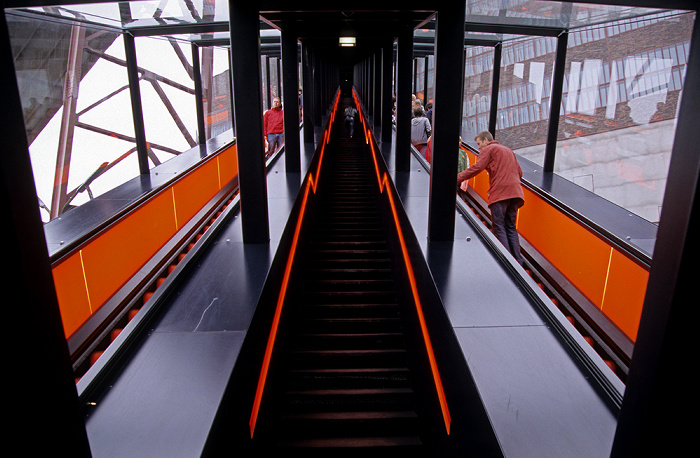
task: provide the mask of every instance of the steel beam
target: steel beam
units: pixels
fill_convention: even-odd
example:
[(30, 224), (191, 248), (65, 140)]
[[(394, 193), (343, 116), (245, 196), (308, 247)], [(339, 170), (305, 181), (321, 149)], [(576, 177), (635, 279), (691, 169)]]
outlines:
[(300, 159), (299, 111), (299, 106), (298, 89), (299, 85), (298, 76), (298, 54), (297, 37), (289, 32), (282, 31), (281, 38), (282, 64), (282, 78), (285, 133), (285, 168), (286, 172), (300, 172), (301, 168)]
[(554, 73), (552, 79), (552, 86), (550, 102), (550, 110), (547, 141), (545, 149), (545, 154), (543, 168), (545, 172), (553, 172), (556, 152), (556, 147), (560, 117), (564, 78), (565, 74), (566, 58), (568, 39), (568, 32), (563, 32), (557, 39), (557, 48), (555, 58)]
[(124, 33), (123, 36), (125, 47), (126, 63), (130, 92), (138, 161), (140, 174), (145, 175), (149, 173), (146, 136), (144, 122), (140, 86), (139, 70), (137, 63), (134, 37), (128, 33)]
[(244, 243), (269, 243), (269, 223), (264, 154), (262, 115), (261, 67), (259, 37), (259, 12), (256, 5), (249, 2), (229, 1), (229, 12), (231, 36), (231, 62), (233, 95), (236, 130), (242, 234)]
[(465, 13), (465, 2), (463, 1), (443, 2), (437, 12), (435, 83), (435, 97), (433, 118), (434, 122), (433, 130), (429, 208), (428, 241), (454, 241), (456, 185), (459, 139), (462, 115), (462, 105), (464, 85), (464, 35), (463, 28)]
[(85, 43), (85, 28), (77, 23), (73, 23), (71, 30), (71, 35), (68, 53), (66, 74), (64, 83), (62, 116), (58, 142), (58, 146), (50, 215), (51, 219), (55, 218), (63, 212), (67, 199), (67, 192), (71, 161), (75, 123), (77, 118), (76, 111), (79, 88), (81, 78), (82, 56)]
[(396, 99), (396, 130), (395, 153), (395, 169), (398, 171), (408, 171), (410, 166), (411, 144), (411, 124), (412, 102), (411, 98), (412, 84), (413, 58), (413, 29), (406, 29), (398, 38), (397, 58)]

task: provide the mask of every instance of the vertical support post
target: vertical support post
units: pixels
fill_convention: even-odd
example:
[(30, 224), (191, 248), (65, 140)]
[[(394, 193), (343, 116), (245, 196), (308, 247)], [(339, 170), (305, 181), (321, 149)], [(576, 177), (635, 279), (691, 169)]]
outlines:
[(416, 95), (417, 98), (419, 90), (418, 81), (418, 59), (414, 57), (413, 58), (413, 85), (412, 94)]
[(145, 175), (149, 174), (149, 169), (147, 153), (148, 146), (147, 146), (140, 89), (140, 80), (138, 70), (135, 45), (134, 36), (126, 31), (123, 36), (125, 47), (125, 51), (128, 79), (130, 90), (131, 101), (137, 152), (140, 174)]
[(321, 77), (324, 67), (318, 54), (312, 54), (313, 70), (312, 77), (313, 75), (313, 86), (314, 92), (313, 100), (314, 104), (313, 109), (314, 126), (322, 126), (322, 115), (323, 111), (322, 102), (324, 92)]
[(259, 13), (256, 3), (229, 1), (232, 80), (234, 96), (234, 108), (237, 137), (240, 201), (243, 239), (244, 243), (269, 243), (269, 222), (265, 168), (262, 118), (261, 67), (259, 37)]
[[(21, 379), (9, 377), (3, 413), (9, 419), (4, 444), (8, 449), (26, 450), (30, 448), (38, 456), (62, 455), (76, 457), (90, 457), (90, 450), (61, 317), (47, 250), (43, 226), (40, 216), (21, 103), (15, 73), (13, 55), (4, 11), (0, 11), (0, 83), (3, 89), (3, 106), (0, 112), (0, 134), (3, 140), (3, 148), (0, 157), (0, 222), (3, 228), (4, 244), (3, 261), (7, 267), (3, 273), (2, 284), (6, 296), (20, 298), (21, 306), (4, 307), (4, 318), (9, 325), (4, 329), (6, 343), (18, 343), (5, 349), (4, 362), (6, 369), (21, 375)], [(37, 431), (42, 433), (42, 440), (37, 440)]]
[(207, 139), (206, 136), (204, 116), (203, 99), (202, 81), (200, 64), (199, 47), (193, 42), (191, 46), (193, 66), (193, 77), (195, 93), (195, 97), (197, 121), (197, 140), (199, 144), (205, 144)]
[(303, 89), (303, 134), (305, 143), (314, 143), (314, 123), (313, 118), (314, 104), (313, 102), (315, 95), (312, 73), (311, 52), (308, 45), (302, 41), (302, 67)]
[(411, 95), (413, 60), (413, 29), (408, 29), (403, 31), (398, 38), (397, 61), (396, 119), (395, 164), (396, 171), (408, 171), (410, 166), (411, 124)]
[(437, 13), (435, 81), (435, 97), (433, 117), (434, 121), (429, 204), (428, 237), (429, 241), (454, 241), (456, 184), (459, 138), (461, 123), (464, 80), (464, 39), (465, 1), (453, 2), (443, 2)]
[[(424, 92), (423, 90), (424, 96), (424, 105), (427, 105), (429, 103), (428, 90), (429, 85), (428, 81), (429, 63), (429, 56), (427, 55), (425, 56), (424, 57), (424, 80), (423, 78), (424, 86), (423, 84)], [(432, 124), (432, 119), (431, 122)]]
[(491, 98), (489, 120), (489, 131), (495, 138), (496, 134), (497, 114), (498, 98), (500, 87), (500, 71), (502, 55), (502, 43), (499, 43), (494, 46), (494, 57), (493, 62), (492, 83)]
[(697, 294), (697, 261), (700, 251), (698, 236), (700, 225), (700, 131), (697, 126), (697, 114), (700, 109), (700, 26), (696, 20), (692, 35), (682, 98), (679, 111), (662, 210), (643, 308), (611, 454), (612, 458), (635, 456), (680, 456), (695, 443), (695, 424), (680, 412), (696, 410), (698, 403), (693, 393), (679, 387), (679, 381), (688, 376), (686, 363), (695, 360), (697, 345), (697, 306), (690, 298)]
[(393, 65), (393, 40), (387, 40), (382, 49), (382, 71), (381, 82), (382, 86), (381, 93), (381, 142), (390, 142), (392, 138), (392, 132), (393, 128), (392, 117), (393, 104), (392, 97)]
[(263, 111), (271, 108), (271, 77), (269, 56), (265, 56), (263, 57), (265, 69), (265, 81), (266, 83), (264, 89), (264, 104)]
[(298, 86), (299, 88), (298, 76), (298, 56), (297, 37), (290, 32), (282, 30), (281, 34), (282, 76), (283, 98), (285, 134), (285, 166), (286, 172), (300, 172), (300, 161), (299, 109)]
[(375, 68), (374, 89), (374, 96), (373, 101), (374, 105), (373, 114), (374, 112), (373, 122), (375, 129), (380, 130), (382, 114), (382, 62), (381, 55), (382, 51), (379, 47), (373, 56), (375, 61), (374, 68)]
[(72, 25), (63, 95), (63, 109), (60, 130), (51, 207), (51, 219), (55, 218), (64, 212), (67, 201), (67, 189), (69, 177), (74, 132), (77, 115), (76, 110), (79, 87), (82, 76), (82, 57), (85, 39), (85, 28), (81, 25), (77, 23)]
[(568, 32), (562, 32), (557, 39), (557, 47), (555, 59), (554, 72), (552, 80), (552, 87), (550, 101), (550, 113), (547, 139), (544, 162), (543, 166), (544, 172), (554, 172), (554, 166), (561, 108), (563, 85), (565, 73), (566, 56), (568, 41)]

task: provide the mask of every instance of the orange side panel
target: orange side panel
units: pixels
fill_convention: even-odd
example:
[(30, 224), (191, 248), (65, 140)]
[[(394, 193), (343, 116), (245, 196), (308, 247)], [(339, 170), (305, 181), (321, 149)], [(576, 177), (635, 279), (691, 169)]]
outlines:
[(610, 272), (602, 310), (627, 336), (636, 341), (637, 332), (643, 306), (649, 274), (646, 270), (619, 252), (614, 251), (611, 260)]
[[(483, 171), (476, 176), (468, 180), (469, 186), (477, 192), (482, 199), (486, 202), (488, 202), (489, 176), (487, 172)], [(479, 157), (470, 151), (468, 151), (469, 163), (471, 165), (475, 164), (478, 158)]]
[(145, 205), (112, 227), (106, 232), (95, 239), (82, 250), (89, 295), (95, 310), (101, 305), (122, 285), (173, 236), (176, 231), (173, 208), (173, 198), (169, 190), (159, 194)]
[(212, 198), (219, 190), (219, 174), (217, 160), (209, 160), (198, 168), (195, 172), (188, 175), (173, 185), (173, 197), (175, 204), (177, 223), (179, 228), (185, 224), (201, 209), (203, 204)]
[(586, 296), (599, 307), (602, 301), (611, 249), (605, 242), (525, 188), (525, 204), (519, 213), (518, 228), (520, 234), (551, 262)]
[(82, 264), (80, 258), (80, 253), (77, 252), (54, 267), (52, 270), (59, 306), (64, 328), (64, 332), (67, 338), (71, 335), (88, 319), (91, 314), (91, 310), (83, 274)]
[(237, 154), (236, 144), (221, 152), (218, 156), (219, 165), (221, 181), (221, 185), (224, 186), (238, 175)]

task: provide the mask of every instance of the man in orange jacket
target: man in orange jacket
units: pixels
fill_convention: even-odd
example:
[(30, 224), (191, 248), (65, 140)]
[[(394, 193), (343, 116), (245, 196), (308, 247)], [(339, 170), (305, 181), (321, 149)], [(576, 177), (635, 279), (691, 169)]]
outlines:
[(280, 100), (278, 96), (273, 99), (273, 104), (272, 108), (266, 111), (263, 116), (263, 126), (265, 138), (267, 139), (268, 145), (268, 152), (272, 153), (284, 143), (284, 118)]
[(513, 151), (509, 148), (498, 143), (489, 131), (483, 131), (477, 135), (475, 139), (480, 151), (479, 157), (476, 163), (458, 174), (457, 183), (466, 192), (467, 180), (475, 176), (485, 169), (489, 175), (489, 183), (488, 204), (491, 211), (492, 231), (498, 240), (506, 247), (519, 263), (523, 265), (524, 260), (520, 251), (519, 237), (516, 227), (517, 211), (524, 203), (524, 194), (521, 183), (522, 170)]

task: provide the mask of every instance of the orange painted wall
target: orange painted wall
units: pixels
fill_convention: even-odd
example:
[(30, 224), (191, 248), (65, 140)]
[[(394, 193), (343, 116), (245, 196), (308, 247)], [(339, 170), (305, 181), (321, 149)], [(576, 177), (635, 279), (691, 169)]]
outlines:
[[(648, 279), (648, 271), (582, 225), (561, 212), (525, 187), (525, 204), (519, 212), (517, 225), (519, 233), (526, 240), (546, 258), (575, 286), (633, 341), (635, 340)], [(469, 180), (469, 184), (483, 199), (487, 201), (488, 175), (484, 172)], [(469, 151), (471, 165), (476, 161), (477, 156)]]
[(57, 262), (52, 268), (65, 334), (68, 338), (154, 255), (198, 210), (237, 175), (236, 145), (232, 145), (201, 164), (192, 172), (178, 180), (101, 233), (68, 257)]

